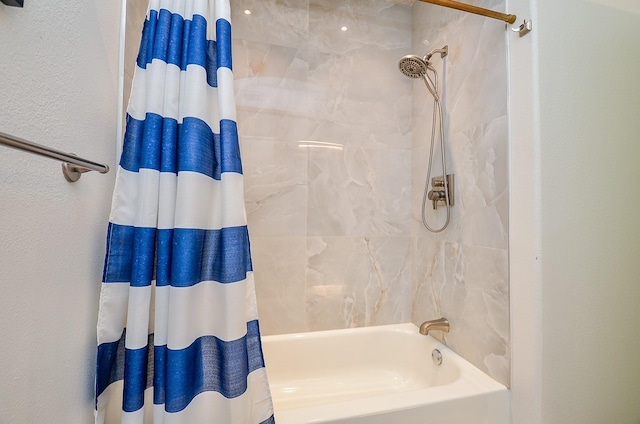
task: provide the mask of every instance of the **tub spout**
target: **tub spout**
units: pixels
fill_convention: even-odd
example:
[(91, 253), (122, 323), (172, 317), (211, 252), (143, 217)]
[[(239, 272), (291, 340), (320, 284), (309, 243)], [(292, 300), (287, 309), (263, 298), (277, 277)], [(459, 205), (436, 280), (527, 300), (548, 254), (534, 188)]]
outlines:
[(420, 325), (419, 332), (424, 335), (428, 335), (430, 331), (436, 330), (439, 331), (449, 332), (450, 328), (449, 321), (445, 318), (441, 318), (439, 319), (426, 321)]

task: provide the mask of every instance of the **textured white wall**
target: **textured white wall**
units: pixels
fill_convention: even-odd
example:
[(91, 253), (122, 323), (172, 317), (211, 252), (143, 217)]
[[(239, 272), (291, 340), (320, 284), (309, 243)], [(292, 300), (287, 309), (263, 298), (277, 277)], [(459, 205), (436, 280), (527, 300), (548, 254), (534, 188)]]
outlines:
[(532, 19), (535, 26), (534, 31), (522, 38), (513, 33), (509, 38), (509, 116), (510, 138), (510, 209), (509, 252), (511, 340), (511, 372), (512, 422), (520, 424), (541, 424), (542, 370), (542, 303), (540, 257), (540, 164), (538, 64), (538, 37), (539, 31), (535, 0), (507, 0), (507, 10), (522, 19)]
[[(104, 240), (114, 174), (88, 173), (72, 185), (62, 178), (59, 162), (0, 146), (0, 365), (0, 423), (86, 423), (92, 421), (96, 315), (104, 249)], [(118, 3), (95, 1), (75, 1), (40, 2), (27, 0), (24, 9), (0, 7), (0, 131), (105, 163), (114, 168), (115, 150), (119, 7)]]
[[(527, 43), (512, 42), (512, 146), (512, 193), (529, 194), (531, 200), (517, 197), (532, 206), (528, 211), (517, 207), (512, 212), (514, 228), (529, 227), (514, 232), (511, 254), (513, 322), (513, 406), (515, 423), (640, 423), (640, 308), (639, 261), (640, 222), (637, 216), (640, 205), (640, 174), (638, 170), (640, 122), (637, 115), (640, 108), (640, 36), (636, 30), (640, 20), (640, 7), (631, 2), (595, 0), (538, 0), (534, 18), (535, 32)], [(514, 56), (521, 56), (528, 50), (535, 55), (528, 70), (520, 66)], [(533, 100), (527, 102), (522, 85), (528, 81), (533, 81)], [(532, 125), (529, 129), (519, 118), (528, 114)], [(535, 143), (531, 148), (521, 145), (523, 139)], [(513, 0), (515, 7), (524, 2)]]
[(622, 10), (631, 2), (588, 0), (539, 0), (540, 41), (541, 169), (543, 316), (543, 423), (638, 423), (640, 419), (640, 294), (640, 220), (637, 215), (640, 210), (640, 144), (638, 140), (640, 133), (640, 33), (636, 30), (640, 24), (640, 6), (634, 11)]

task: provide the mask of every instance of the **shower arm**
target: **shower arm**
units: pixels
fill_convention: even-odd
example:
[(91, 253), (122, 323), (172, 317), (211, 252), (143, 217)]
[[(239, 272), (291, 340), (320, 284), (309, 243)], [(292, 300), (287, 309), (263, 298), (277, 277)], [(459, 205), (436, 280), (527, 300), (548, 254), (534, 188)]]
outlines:
[(451, 0), (418, 0), (420, 1), (455, 9), (496, 19), (512, 24), (517, 20), (517, 15), (505, 14), (487, 9)]

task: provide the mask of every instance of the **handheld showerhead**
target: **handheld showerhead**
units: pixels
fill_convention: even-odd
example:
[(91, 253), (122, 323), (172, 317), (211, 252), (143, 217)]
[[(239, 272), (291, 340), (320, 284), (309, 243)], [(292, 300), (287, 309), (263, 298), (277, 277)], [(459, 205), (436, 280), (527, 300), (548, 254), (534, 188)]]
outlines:
[(427, 62), (422, 58), (416, 55), (407, 55), (400, 59), (398, 66), (400, 71), (405, 75), (411, 78), (419, 78), (423, 77), (426, 73), (428, 68)]
[[(448, 55), (448, 46), (446, 45), (440, 49), (435, 49), (426, 54), (423, 58), (416, 55), (408, 55), (401, 58), (398, 64), (399, 70), (405, 75), (411, 78), (422, 78), (430, 92), (436, 100), (439, 100), (439, 96), (437, 92), (437, 72), (430, 62), (431, 57), (435, 54), (440, 54), (441, 58), (443, 58)], [(427, 71), (430, 71), (434, 74), (435, 82), (432, 80)]]
[(405, 75), (411, 78), (422, 78), (429, 90), (436, 100), (439, 100), (439, 97), (436, 85), (427, 74), (427, 70), (431, 70), (435, 75), (435, 70), (431, 64), (423, 58), (415, 55), (408, 55), (399, 60), (398, 66), (400, 71)]

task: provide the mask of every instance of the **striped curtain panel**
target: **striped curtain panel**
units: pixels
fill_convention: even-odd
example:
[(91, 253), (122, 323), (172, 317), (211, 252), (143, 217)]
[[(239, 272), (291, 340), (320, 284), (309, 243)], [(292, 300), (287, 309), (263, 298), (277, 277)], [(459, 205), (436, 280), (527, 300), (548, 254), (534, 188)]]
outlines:
[(230, 0), (150, 0), (127, 113), (126, 132), (113, 195), (97, 327), (96, 423), (211, 424), (243, 424), (274, 423), (273, 410), (262, 354), (244, 200), (242, 172), (235, 115), (231, 61)]

